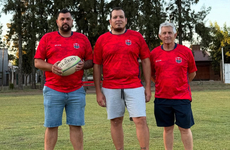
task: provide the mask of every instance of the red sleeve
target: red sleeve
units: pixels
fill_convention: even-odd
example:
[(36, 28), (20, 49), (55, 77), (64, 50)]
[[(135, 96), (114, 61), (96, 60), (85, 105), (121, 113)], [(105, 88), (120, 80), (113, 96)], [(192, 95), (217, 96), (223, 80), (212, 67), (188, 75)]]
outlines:
[(191, 50), (189, 48), (189, 60), (188, 64), (189, 62), (188, 67), (188, 72), (190, 73), (192, 73), (198, 70), (197, 69), (195, 62), (194, 57)]
[(99, 38), (96, 42), (94, 49), (93, 62), (94, 64), (98, 64), (101, 65), (102, 63), (102, 49), (101, 40), (102, 42), (101, 37), (99, 37)]
[(154, 58), (153, 49), (150, 54), (151, 70), (151, 75), (154, 79), (155, 75), (155, 69), (154, 62)]
[(90, 60), (94, 59), (93, 58), (92, 53), (92, 49), (91, 44), (87, 37), (85, 35), (86, 52), (85, 59), (85, 61)]
[(139, 32), (140, 36), (139, 35), (140, 39), (139, 37), (140, 41), (140, 45), (141, 47), (140, 54), (140, 59), (142, 60), (146, 58), (149, 58), (150, 56), (150, 51), (147, 44), (146, 43), (146, 42), (141, 34)]

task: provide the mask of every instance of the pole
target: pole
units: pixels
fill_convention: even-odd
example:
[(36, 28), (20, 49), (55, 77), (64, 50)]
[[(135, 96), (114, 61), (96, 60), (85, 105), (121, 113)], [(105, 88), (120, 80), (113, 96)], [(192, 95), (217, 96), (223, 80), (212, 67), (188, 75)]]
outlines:
[(11, 83), (14, 84), (14, 71), (13, 64), (11, 68), (13, 69), (11, 69), (12, 71), (12, 79)]
[(2, 89), (3, 91), (4, 78), (4, 49), (2, 49)]
[(223, 47), (221, 48), (222, 58), (222, 71), (223, 81), (225, 84), (225, 69), (224, 60), (224, 56)]

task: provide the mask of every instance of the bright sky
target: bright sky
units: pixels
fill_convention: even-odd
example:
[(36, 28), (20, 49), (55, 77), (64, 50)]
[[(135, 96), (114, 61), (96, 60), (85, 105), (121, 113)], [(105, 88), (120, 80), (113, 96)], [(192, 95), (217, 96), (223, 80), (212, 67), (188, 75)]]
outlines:
[[(206, 8), (210, 6), (212, 8), (210, 13), (207, 16), (205, 20), (207, 21), (206, 24), (208, 27), (210, 24), (210, 20), (213, 24), (216, 21), (220, 27), (223, 27), (224, 23), (226, 23), (227, 27), (230, 27), (230, 21), (229, 17), (230, 11), (230, 0), (200, 0), (198, 4), (191, 7), (193, 8), (197, 11), (196, 12), (200, 10), (202, 6), (205, 6)], [(3, 14), (2, 15), (0, 19), (0, 22), (3, 26), (3, 35), (7, 33), (6, 32), (7, 26), (6, 28), (6, 23), (9, 23), (11, 18), (11, 15), (7, 15)]]
[(210, 20), (212, 23), (217, 22), (217, 24), (221, 27), (223, 27), (226, 22), (227, 27), (230, 27), (230, 21), (229, 17), (230, 11), (230, 0), (199, 0), (198, 4), (192, 7), (194, 8), (194, 9), (199, 11), (203, 5), (204, 6), (207, 7), (205, 8), (211, 7), (211, 11), (210, 12), (205, 19), (206, 21), (207, 19), (206, 25), (209, 26), (210, 26)]

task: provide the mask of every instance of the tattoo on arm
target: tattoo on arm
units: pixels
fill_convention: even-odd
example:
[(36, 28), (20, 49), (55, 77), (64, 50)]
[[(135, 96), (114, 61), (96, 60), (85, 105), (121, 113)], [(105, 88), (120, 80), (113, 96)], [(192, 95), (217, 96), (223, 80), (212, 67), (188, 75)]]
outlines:
[(141, 147), (141, 150), (146, 150), (146, 147)]

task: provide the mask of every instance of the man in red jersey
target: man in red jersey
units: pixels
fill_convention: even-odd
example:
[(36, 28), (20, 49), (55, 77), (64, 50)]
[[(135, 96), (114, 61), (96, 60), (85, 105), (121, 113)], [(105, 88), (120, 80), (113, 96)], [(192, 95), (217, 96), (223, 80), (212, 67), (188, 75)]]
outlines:
[(159, 37), (162, 41), (163, 45), (157, 47), (151, 51), (150, 62), (151, 60), (151, 66), (152, 78), (155, 83), (155, 101), (154, 110), (157, 126), (164, 127), (163, 135), (165, 148), (167, 150), (173, 150), (173, 141), (174, 137), (173, 133), (174, 127), (174, 123), (178, 125), (181, 134), (181, 138), (183, 143), (186, 150), (193, 150), (193, 142), (192, 133), (190, 128), (194, 123), (191, 107), (191, 102), (192, 100), (190, 87), (189, 82), (191, 82), (195, 76), (197, 70), (192, 52), (190, 49), (184, 46), (177, 44), (174, 42), (177, 35), (175, 27), (172, 23), (161, 23), (159, 30)]
[[(110, 15), (110, 19), (111, 31), (100, 36), (97, 41), (94, 50), (94, 79), (98, 104), (103, 107), (106, 107), (108, 116), (111, 123), (111, 134), (116, 150), (124, 150), (124, 141), (122, 123), (126, 105), (130, 116), (133, 120), (136, 126), (136, 133), (141, 149), (149, 150), (149, 133), (146, 118), (146, 109), (145, 102), (150, 101), (151, 95), (150, 83), (151, 78), (150, 63), (149, 56), (150, 58), (150, 51), (144, 39), (140, 33), (135, 31), (126, 29), (127, 19), (124, 12), (121, 8), (114, 8)], [(145, 89), (143, 86), (139, 76), (140, 72), (138, 59), (141, 59), (145, 80)], [(100, 86), (101, 74), (101, 68), (103, 68), (103, 83), (102, 90)]]
[[(69, 126), (70, 132), (70, 139), (73, 146), (75, 150), (83, 150), (83, 132), (81, 126), (85, 124), (84, 117), (85, 103), (85, 92), (83, 87), (82, 78), (84, 70), (93, 67), (92, 54), (92, 50), (91, 45), (87, 37), (83, 34), (71, 31), (73, 24), (73, 20), (71, 15), (68, 10), (63, 10), (58, 13), (56, 22), (58, 27), (58, 31), (48, 33), (44, 35), (40, 41), (38, 48), (34, 57), (35, 61), (35, 67), (45, 71), (45, 79), (46, 77), (45, 85), (43, 91), (44, 99), (45, 121), (44, 126), (46, 127), (44, 144), (45, 150), (53, 150), (55, 146), (57, 140), (58, 134), (58, 126), (62, 125), (62, 118), (63, 110), (65, 107), (67, 121), (66, 121)], [(57, 65), (62, 59), (68, 56), (72, 56), (72, 55), (81, 57), (82, 61), (76, 68), (76, 72), (74, 74), (67, 76), (62, 76), (62, 71)]]

